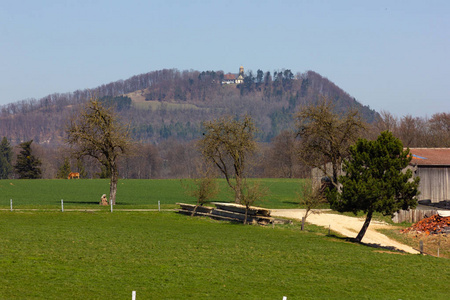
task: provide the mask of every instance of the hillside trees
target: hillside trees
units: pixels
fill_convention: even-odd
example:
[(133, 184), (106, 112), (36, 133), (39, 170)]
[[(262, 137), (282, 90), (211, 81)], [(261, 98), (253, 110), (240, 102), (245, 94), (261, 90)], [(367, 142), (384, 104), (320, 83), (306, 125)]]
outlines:
[[(350, 111), (346, 115), (342, 116), (334, 112), (332, 104), (324, 98), (316, 105), (311, 105), (307, 106), (296, 115), (297, 126), (297, 136), (300, 137), (299, 157), (303, 163), (311, 167), (317, 168), (329, 177), (333, 185), (337, 188), (337, 178), (343, 159), (347, 156), (350, 145), (355, 142), (365, 125), (357, 111)], [(331, 171), (327, 167), (327, 163), (331, 163)]]
[(0, 144), (0, 179), (7, 179), (12, 172), (13, 169), (12, 164), (12, 149), (10, 144), (7, 138), (5, 137), (4, 136)]
[(36, 179), (41, 178), (42, 171), (41, 171), (40, 167), (42, 163), (37, 157), (32, 154), (32, 150), (31, 145), (33, 140), (21, 143), (19, 146), (21, 148), (20, 152), (17, 156), (16, 163), (14, 167), (16, 172), (19, 176), (19, 179)]
[(341, 192), (334, 192), (331, 198), (331, 207), (341, 212), (352, 212), (356, 215), (361, 210), (367, 215), (362, 228), (355, 239), (361, 241), (369, 225), (374, 212), (378, 212), (384, 215), (390, 215), (401, 209), (405, 210), (416, 205), (415, 197), (418, 193), (419, 177), (412, 179), (412, 171), (406, 168), (411, 160), (409, 149), (404, 150), (401, 141), (393, 136), (391, 132), (385, 131), (374, 141), (369, 141), (365, 139), (359, 139), (356, 144), (350, 147), (350, 157), (343, 162), (343, 175), (339, 177), (339, 181), (342, 185)]
[(92, 98), (84, 107), (79, 115), (73, 117), (69, 122), (67, 129), (67, 142), (74, 150), (75, 155), (78, 157), (89, 156), (100, 162), (105, 172), (109, 173), (111, 178), (110, 185), (110, 201), (115, 205), (118, 177), (118, 157), (129, 152), (131, 148), (131, 140), (129, 136), (127, 128), (120, 123), (117, 117), (112, 110), (103, 107), (97, 99)]
[(214, 164), (224, 176), (230, 188), (234, 190), (236, 203), (240, 203), (245, 181), (247, 162), (248, 156), (252, 154), (256, 148), (256, 142), (254, 138), (254, 134), (256, 130), (253, 120), (250, 116), (246, 115), (241, 120), (237, 120), (230, 117), (223, 117), (216, 120), (205, 122), (204, 125), (205, 132), (198, 144), (204, 158)]
[(271, 177), (293, 178), (301, 176), (302, 174), (299, 160), (297, 156), (297, 152), (299, 145), (299, 141), (295, 139), (295, 133), (289, 130), (284, 130), (272, 140), (265, 161), (265, 173)]

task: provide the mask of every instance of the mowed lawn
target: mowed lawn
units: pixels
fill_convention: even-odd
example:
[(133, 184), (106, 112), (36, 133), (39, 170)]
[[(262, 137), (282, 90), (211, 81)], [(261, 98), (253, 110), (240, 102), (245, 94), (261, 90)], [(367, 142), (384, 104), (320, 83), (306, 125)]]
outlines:
[(399, 254), (348, 242), (344, 239), (326, 235), (326, 230), (309, 225), (307, 231), (300, 231), (298, 225), (280, 225), (275, 227), (249, 226), (180, 215), (173, 212), (131, 212), (123, 211), (112, 213), (105, 211), (83, 212), (31, 211), (0, 211), (0, 299), (131, 299), (132, 290), (137, 292), (137, 299), (281, 299), (286, 295), (288, 300), (296, 299), (449, 299), (450, 260), (424, 256)]
[[(61, 206), (62, 199), (65, 208), (98, 208), (102, 193), (109, 195), (109, 179), (76, 179), (72, 180), (62, 179), (54, 180), (0, 180), (0, 208), (6, 209), (10, 207), (10, 202), (12, 198), (14, 208), (56, 208)], [(195, 203), (195, 199), (186, 195), (182, 185), (182, 180), (177, 179), (163, 180), (141, 180), (123, 179), (118, 182), (116, 208), (157, 208), (159, 202), (162, 208), (174, 208), (176, 202)], [(299, 208), (297, 196), (303, 179), (251, 179), (250, 182), (258, 182), (268, 190), (267, 197), (261, 202), (254, 204), (260, 206), (272, 208)], [(233, 194), (224, 179), (219, 180), (220, 192), (215, 201), (229, 202), (233, 201)]]

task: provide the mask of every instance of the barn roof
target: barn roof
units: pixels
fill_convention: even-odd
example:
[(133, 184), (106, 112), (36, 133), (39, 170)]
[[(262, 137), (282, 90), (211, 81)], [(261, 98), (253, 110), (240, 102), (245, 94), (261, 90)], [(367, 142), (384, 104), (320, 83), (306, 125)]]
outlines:
[(410, 148), (410, 153), (411, 151), (412, 157), (411, 164), (422, 166), (450, 166), (450, 148)]

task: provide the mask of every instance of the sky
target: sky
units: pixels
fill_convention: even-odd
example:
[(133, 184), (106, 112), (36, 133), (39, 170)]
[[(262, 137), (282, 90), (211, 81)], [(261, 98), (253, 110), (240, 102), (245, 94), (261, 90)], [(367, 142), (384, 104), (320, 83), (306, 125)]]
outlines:
[(397, 116), (430, 117), (435, 113), (450, 111), (450, 0), (372, 1), (318, 1), (310, 0), (282, 1), (234, 1), (164, 0), (160, 1), (118, 0), (99, 1), (41, 0), (0, 0), (0, 105), (32, 98), (39, 99), (49, 94), (72, 92), (79, 89), (92, 88), (136, 75), (162, 69), (195, 70), (202, 71), (211, 70), (237, 73), (241, 65), (255, 73), (258, 69), (271, 72), (288, 68), (295, 74), (312, 70), (329, 79), (361, 103), (379, 112), (383, 110)]

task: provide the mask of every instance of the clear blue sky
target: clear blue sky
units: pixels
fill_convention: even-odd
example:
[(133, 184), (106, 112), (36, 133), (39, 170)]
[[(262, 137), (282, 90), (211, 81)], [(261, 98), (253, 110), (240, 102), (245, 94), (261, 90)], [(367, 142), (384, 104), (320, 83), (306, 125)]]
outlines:
[(69, 92), (93, 87), (135, 75), (165, 68), (176, 68), (180, 70), (222, 70), (226, 72), (237, 72), (240, 65), (255, 72), (259, 69), (272, 72), (283, 68), (290, 69), (295, 73), (312, 70), (328, 78), (360, 102), (377, 110), (386, 110), (399, 117), (409, 114), (422, 117), (438, 112), (450, 112), (450, 0), (391, 1), (263, 1), (195, 1), (147, 1), (129, 0), (125, 1), (15, 0), (0, 0), (0, 105), (29, 98), (40, 98), (49, 94)]

